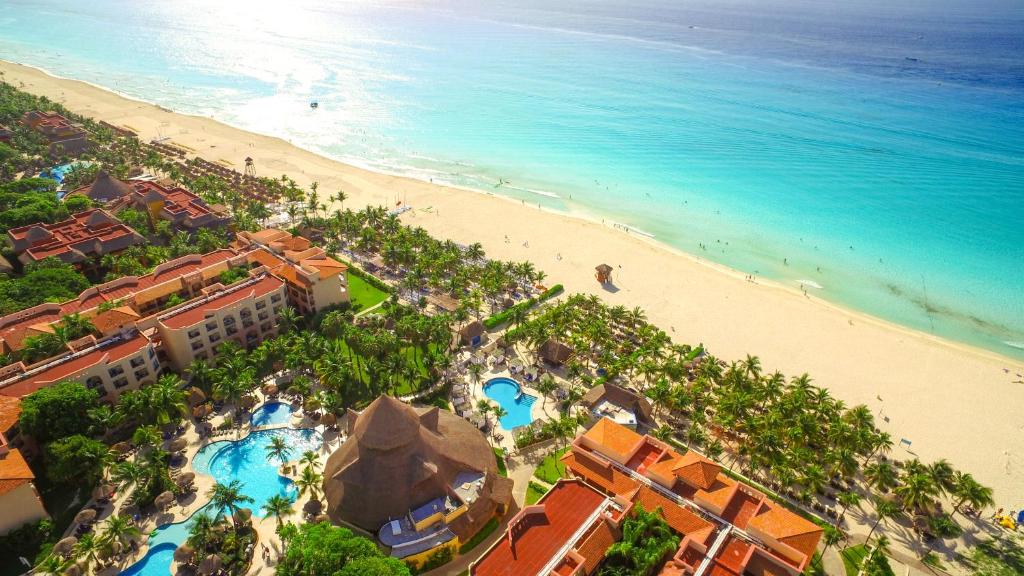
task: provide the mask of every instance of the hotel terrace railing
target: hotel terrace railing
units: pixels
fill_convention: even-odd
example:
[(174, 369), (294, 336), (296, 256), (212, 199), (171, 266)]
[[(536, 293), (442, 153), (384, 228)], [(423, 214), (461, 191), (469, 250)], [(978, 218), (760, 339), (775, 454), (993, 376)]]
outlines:
[(606, 497), (604, 501), (582, 522), (580, 526), (570, 537), (566, 542), (552, 557), (535, 576), (548, 576), (563, 559), (576, 543), (593, 525), (596, 520), (610, 508), (614, 507), (617, 509), (612, 499)]

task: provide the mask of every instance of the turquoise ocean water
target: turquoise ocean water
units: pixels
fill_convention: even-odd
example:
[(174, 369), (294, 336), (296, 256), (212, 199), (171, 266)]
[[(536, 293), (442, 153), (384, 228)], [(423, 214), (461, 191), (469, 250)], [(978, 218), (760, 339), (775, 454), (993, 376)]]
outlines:
[(504, 194), (556, 209), (622, 222), (682, 250), (811, 291), (833, 301), (918, 329), (1024, 359), (1024, 7), (1014, 0), (907, 0), (902, 2), (777, 0), (442, 1), (267, 2), (0, 0), (0, 57), (93, 83), (179, 111), (205, 115), (364, 166)]

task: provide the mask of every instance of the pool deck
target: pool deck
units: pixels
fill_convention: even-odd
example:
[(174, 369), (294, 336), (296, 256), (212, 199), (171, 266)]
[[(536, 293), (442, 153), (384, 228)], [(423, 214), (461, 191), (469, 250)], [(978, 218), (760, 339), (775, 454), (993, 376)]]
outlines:
[[(496, 378), (508, 378), (517, 382), (523, 392), (536, 397), (536, 401), (531, 407), (531, 416), (533, 420), (543, 420), (559, 417), (556, 401), (548, 396), (547, 398), (533, 387), (520, 376), (512, 375), (505, 365), (490, 367), (483, 373), (479, 384), (470, 384), (470, 395), (474, 406), (479, 399), (484, 399), (493, 405), (497, 404), (483, 392), (483, 388), (487, 381)], [(503, 448), (510, 453), (515, 449), (513, 436), (511, 432), (502, 428), (499, 423), (496, 427), (496, 431), (504, 437), (500, 440), (496, 441), (492, 438), (495, 445)], [(497, 423), (492, 415), (488, 415), (488, 419), (493, 424)]]
[[(137, 525), (146, 541), (152, 531), (162, 525), (181, 522), (188, 519), (208, 502), (206, 495), (215, 483), (213, 477), (195, 471), (192, 466), (193, 459), (203, 447), (217, 442), (243, 440), (253, 431), (286, 428), (314, 428), (323, 435), (324, 439), (319, 451), (321, 468), (329, 454), (343, 443), (344, 439), (305, 418), (298, 420), (294, 417), (291, 423), (254, 427), (247, 423), (230, 434), (200, 439), (193, 420), (187, 420), (186, 431), (180, 437), (186, 440), (187, 446), (184, 452), (188, 462), (178, 472), (195, 472), (194, 492), (178, 500), (165, 511), (142, 518)], [(274, 560), (281, 550), (279, 540), (276, 534), (276, 520), (272, 517), (260, 518), (254, 514), (253, 522), (259, 541), (248, 575), (270, 575), (274, 573)], [(130, 554), (121, 563), (93, 573), (102, 576), (113, 576), (125, 570), (144, 557), (148, 550), (148, 545), (143, 543), (134, 555)], [(97, 518), (98, 523), (112, 514), (121, 514), (126, 505), (124, 498), (114, 497), (112, 510), (109, 506)], [(229, 408), (224, 408), (205, 423), (214, 429), (233, 411)], [(303, 498), (295, 501), (293, 520), (301, 517), (302, 508), (309, 499)], [(265, 561), (261, 552), (263, 545), (271, 550), (271, 560)], [(302, 454), (297, 454), (288, 464), (296, 464)], [(164, 442), (165, 448), (176, 438)], [(264, 397), (257, 407), (269, 400)], [(76, 525), (72, 524), (69, 530), (72, 534)], [(174, 563), (169, 574), (173, 574)], [(294, 473), (287, 477), (294, 479)]]

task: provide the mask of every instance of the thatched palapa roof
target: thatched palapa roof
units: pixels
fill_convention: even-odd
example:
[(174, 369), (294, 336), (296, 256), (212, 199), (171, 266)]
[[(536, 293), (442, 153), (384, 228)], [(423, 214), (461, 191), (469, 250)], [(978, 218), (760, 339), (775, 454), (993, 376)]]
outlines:
[(93, 183), (89, 185), (79, 188), (70, 193), (69, 195), (83, 195), (88, 197), (95, 202), (106, 203), (121, 199), (131, 194), (133, 190), (132, 186), (118, 179), (111, 176), (105, 171), (100, 170), (97, 174)]
[(580, 398), (580, 403), (588, 408), (592, 408), (601, 402), (606, 401), (617, 406), (633, 412), (640, 421), (650, 421), (653, 410), (651, 403), (646, 397), (611, 383), (606, 383), (592, 388)]
[(541, 358), (553, 364), (560, 365), (566, 362), (572, 356), (573, 352), (572, 348), (565, 344), (551, 337), (538, 349), (538, 353)]

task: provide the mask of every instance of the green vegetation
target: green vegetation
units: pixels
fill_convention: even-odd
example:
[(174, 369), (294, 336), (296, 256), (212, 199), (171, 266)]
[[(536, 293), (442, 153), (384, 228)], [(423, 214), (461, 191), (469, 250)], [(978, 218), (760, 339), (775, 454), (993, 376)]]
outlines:
[(539, 479), (549, 484), (553, 484), (565, 476), (565, 466), (559, 459), (567, 452), (569, 448), (565, 447), (549, 454), (541, 461), (534, 474)]
[(1013, 576), (1024, 574), (1024, 541), (1020, 535), (1000, 535), (1000, 537), (987, 539), (977, 544), (971, 551), (966, 559), (966, 563), (975, 576)]
[(828, 576), (824, 568), (821, 552), (816, 552), (803, 574), (806, 576)]
[(243, 266), (239, 266), (237, 267), (231, 267), (220, 273), (218, 278), (221, 284), (226, 286), (249, 277), (249, 269)]
[(90, 286), (88, 279), (69, 265), (62, 263), (53, 257), (43, 261), (26, 265), (22, 277), (14, 278), (0, 277), (0, 314), (7, 314), (29, 308), (47, 302), (62, 302), (76, 297), (84, 290)]
[(615, 576), (623, 574), (638, 575), (654, 574), (666, 557), (675, 551), (678, 547), (680, 539), (669, 527), (662, 516), (660, 507), (650, 512), (644, 510), (642, 506), (636, 505), (632, 516), (623, 523), (623, 537), (606, 551), (606, 561), (597, 573), (600, 576)]
[(531, 505), (537, 502), (543, 495), (547, 493), (548, 489), (532, 481), (528, 483), (526, 494), (525, 502), (527, 505)]
[(47, 178), (27, 178), (0, 184), (0, 232), (5, 232), (9, 229), (39, 223), (53, 223), (69, 217), (71, 212), (56, 198), (56, 182)]
[(449, 547), (444, 547), (433, 552), (422, 566), (417, 569), (410, 568), (414, 574), (420, 574), (434, 569), (444, 565), (451, 561), (454, 557), (453, 549)]
[(81, 483), (86, 486), (95, 486), (101, 477), (109, 457), (109, 448), (101, 442), (79, 435), (73, 435), (53, 441), (46, 446), (45, 453), (46, 473), (53, 482), (67, 484)]
[(99, 406), (99, 394), (77, 382), (61, 382), (52, 386), (44, 387), (22, 399), (22, 411), (19, 417), (19, 427), (22, 432), (28, 434), (42, 444), (61, 438), (88, 433), (91, 426), (88, 413)]
[(501, 312), (495, 314), (483, 320), (484, 326), (488, 329), (492, 329), (506, 322), (515, 320), (523, 315), (528, 310), (534, 306), (558, 295), (564, 290), (560, 283), (548, 289), (537, 298), (531, 298), (521, 302)]
[(491, 518), (481, 529), (478, 533), (460, 546), (459, 553), (464, 554), (472, 550), (491, 535), (498, 527), (500, 522), (495, 518)]
[(0, 564), (0, 576), (18, 576), (24, 572), (24, 566), (20, 564), (19, 557), (24, 557), (30, 561), (35, 557), (39, 550), (45, 543), (50, 542), (59, 533), (55, 529), (53, 519), (43, 519), (22, 526), (0, 537), (0, 558), (4, 559)]
[(251, 516), (247, 514), (236, 515), (230, 521), (226, 518), (211, 515), (204, 509), (196, 514), (189, 525), (189, 535), (186, 542), (194, 551), (191, 562), (198, 567), (208, 556), (215, 555), (220, 556), (222, 572), (234, 576), (239, 576), (247, 571), (253, 552), (250, 547), (254, 548), (257, 537), (251, 523)]
[(371, 308), (384, 301), (389, 297), (389, 293), (366, 279), (373, 277), (359, 270), (360, 274), (354, 273), (357, 269), (353, 267), (349, 267), (347, 274), (348, 289), (352, 308), (354, 312), (360, 312)]
[(508, 477), (504, 454), (504, 449), (496, 447), (493, 450), (495, 454), (496, 461), (499, 475), (503, 477)]
[[(862, 544), (860, 545), (852, 546), (840, 551), (840, 555), (846, 570), (847, 576), (856, 576), (868, 552), (868, 547)], [(878, 571), (872, 573), (880, 576), (895, 576), (884, 555), (876, 553), (872, 559), (879, 559), (873, 563)]]
[(327, 522), (304, 524), (298, 527), (290, 523), (285, 525), (278, 531), (285, 546), (284, 557), (276, 568), (275, 575), (280, 576), (304, 576), (310, 574), (331, 574), (335, 576), (408, 576), (410, 572), (407, 566), (397, 559), (385, 556), (372, 541), (354, 534), (349, 529), (334, 526)]

